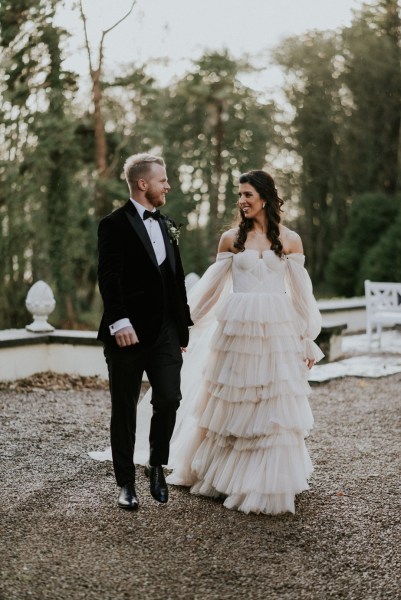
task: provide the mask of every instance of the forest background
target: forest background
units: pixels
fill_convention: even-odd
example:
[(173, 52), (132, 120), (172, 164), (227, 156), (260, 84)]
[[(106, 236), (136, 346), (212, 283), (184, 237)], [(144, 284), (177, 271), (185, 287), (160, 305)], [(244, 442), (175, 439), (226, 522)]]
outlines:
[[(24, 303), (28, 288), (40, 278), (52, 287), (58, 304), (51, 322), (61, 328), (97, 328), (101, 307), (96, 278), (96, 230), (100, 218), (127, 200), (127, 188), (121, 174), (126, 156), (139, 151), (161, 152), (166, 159), (171, 190), (165, 212), (182, 225), (180, 243), (186, 272), (202, 273), (214, 259), (221, 231), (232, 223), (236, 214), (237, 183), (239, 174), (252, 168), (265, 168), (274, 176), (285, 203), (284, 222), (302, 235), (307, 263), (318, 297), (362, 295), (364, 280), (401, 281), (400, 123), (401, 115), (401, 32), (400, 9), (397, 0), (376, 0), (355, 11), (351, 25), (335, 30), (311, 31), (284, 39), (271, 54), (271, 63), (283, 71), (282, 103), (245, 85), (240, 74), (256, 71), (251, 59), (235, 60), (228, 51), (207, 51), (185, 74), (164, 87), (148, 72), (147, 65), (134, 63), (111, 73), (104, 68), (105, 30), (97, 48), (91, 48), (86, 37), (86, 53), (90, 82), (91, 108), (88, 112), (80, 101), (79, 75), (65, 68), (65, 44), (69, 33), (57, 24), (55, 16), (62, 0), (1, 0), (0, 8), (0, 328), (23, 327), (28, 319)], [(110, 23), (110, 29), (119, 26), (118, 19), (131, 18), (137, 8), (134, 0), (128, 12)], [(80, 1), (76, 6), (84, 32), (88, 23)]]

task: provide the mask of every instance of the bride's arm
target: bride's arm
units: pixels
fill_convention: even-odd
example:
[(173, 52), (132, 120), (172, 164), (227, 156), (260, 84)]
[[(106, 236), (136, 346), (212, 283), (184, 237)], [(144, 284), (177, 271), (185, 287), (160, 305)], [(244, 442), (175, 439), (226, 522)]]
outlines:
[(303, 250), (301, 238), (295, 232), (291, 232), (291, 239), (286, 250), (290, 252), (286, 255), (287, 265), (287, 285), (293, 305), (300, 319), (300, 330), (304, 346), (305, 358), (309, 362), (316, 362), (325, 356), (313, 341), (317, 337), (321, 330), (322, 320), (313, 292), (312, 283), (308, 273), (304, 266), (305, 258), (303, 254)]
[(231, 276), (232, 252), (225, 249), (229, 247), (226, 242), (227, 238), (226, 233), (222, 237), (219, 244), (216, 262), (209, 267), (202, 277), (190, 290), (188, 294), (188, 301), (193, 322), (197, 324), (216, 304), (223, 292), (225, 293), (229, 290), (231, 283)]

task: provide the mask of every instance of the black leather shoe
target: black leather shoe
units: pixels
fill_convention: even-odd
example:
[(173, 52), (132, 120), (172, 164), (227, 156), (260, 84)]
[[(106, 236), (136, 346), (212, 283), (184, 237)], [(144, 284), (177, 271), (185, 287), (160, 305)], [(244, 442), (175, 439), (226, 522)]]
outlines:
[(128, 483), (121, 487), (118, 502), (118, 506), (125, 509), (132, 510), (136, 510), (139, 506), (134, 485)]
[(154, 466), (147, 464), (145, 467), (145, 474), (150, 480), (150, 492), (154, 499), (161, 503), (166, 503), (168, 500), (168, 490), (162, 466)]

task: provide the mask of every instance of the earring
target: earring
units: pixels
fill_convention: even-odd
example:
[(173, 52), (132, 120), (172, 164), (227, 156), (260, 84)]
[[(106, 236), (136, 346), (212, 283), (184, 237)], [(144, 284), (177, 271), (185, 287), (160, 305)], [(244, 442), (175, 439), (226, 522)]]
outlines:
[(262, 206), (263, 210), (265, 207), (265, 203), (263, 203)]

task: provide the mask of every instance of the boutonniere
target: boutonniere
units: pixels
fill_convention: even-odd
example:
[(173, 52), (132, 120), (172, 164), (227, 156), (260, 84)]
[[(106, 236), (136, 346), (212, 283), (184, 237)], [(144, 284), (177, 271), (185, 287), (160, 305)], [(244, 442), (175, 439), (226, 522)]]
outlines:
[(170, 239), (170, 243), (176, 242), (178, 246), (179, 242), (180, 230), (182, 226), (182, 224), (175, 226), (173, 222), (168, 218), (166, 220), (166, 224), (168, 235)]

